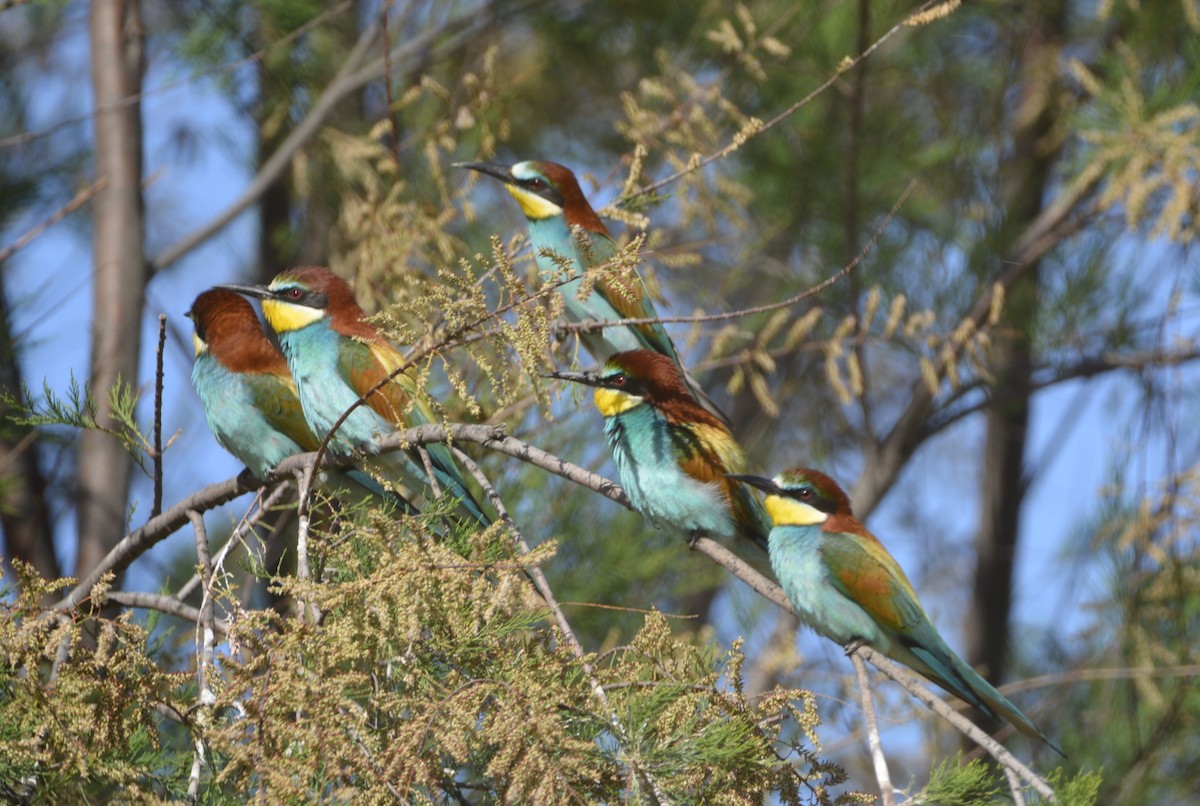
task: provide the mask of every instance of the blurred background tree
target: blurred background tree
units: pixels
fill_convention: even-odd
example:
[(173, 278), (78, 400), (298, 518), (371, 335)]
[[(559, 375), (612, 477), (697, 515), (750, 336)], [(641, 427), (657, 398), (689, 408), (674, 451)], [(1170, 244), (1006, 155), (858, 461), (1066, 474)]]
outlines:
[[(1104, 769), (1105, 802), (1171, 802), (1197, 789), (1195, 441), (1189, 428), (1197, 333), (1195, 256), (1199, 152), (1200, 13), (1194, 0), (1168, 0), (1150, 12), (1131, 2), (1090, 3), (710, 2), (202, 3), (15, 3), (1, 14), (0, 165), (4, 311), (0, 377), (15, 408), (65, 390), (72, 372), (102, 404), (117, 377), (148, 390), (154, 377), (152, 323), (161, 310), (171, 322), (163, 412), (167, 434), (181, 432), (164, 458), (165, 502), (238, 471), (212, 444), (187, 381), (191, 345), (180, 315), (196, 293), (221, 280), (269, 277), (286, 265), (321, 261), (352, 279), (368, 310), (386, 310), (420, 342), (441, 312), (420, 309), (443, 273), (483, 252), (498, 232), (530, 284), (536, 283), (519, 213), (506, 195), (448, 167), (453, 160), (550, 158), (572, 166), (617, 233), (649, 232), (643, 270), (665, 316), (697, 318), (669, 325), (697, 376), (729, 414), (758, 472), (815, 464), (850, 486), (856, 510), (901, 560), (941, 629), (993, 682), (1024, 681), (1020, 704), (1063, 743), (1071, 770)], [(809, 636), (707, 560), (665, 540), (631, 514), (564, 481), (489, 454), (480, 456), (531, 541), (555, 538), (558, 552), (544, 570), (589, 651), (628, 645), (654, 605), (685, 639), (728, 645), (744, 635), (750, 693), (783, 683), (837, 696), (821, 712), (837, 728), (857, 728), (857, 708), (842, 708), (848, 668), (839, 651)], [(109, 436), (4, 424), (4, 556), (27, 561), (45, 577), (84, 572), (149, 511), (152, 486)], [(489, 419), (553, 453), (613, 476), (591, 401), (540, 387), (532, 366), (513, 367), (502, 390), (462, 352), (448, 356), (480, 411), (439, 370), (433, 388), (453, 419)], [(193, 571), (195, 547), (186, 537), (138, 561), (122, 586), (155, 591)], [(950, 740), (930, 730), (892, 754), (919, 780)], [(776, 304), (846, 267), (872, 241), (864, 261), (813, 299), (732, 320), (702, 316)], [(82, 193), (90, 202), (27, 245), (23, 237)], [(861, 781), (869, 780), (859, 741), (834, 754)], [(566, 333), (545, 366), (573, 363), (577, 347)], [(896, 695), (884, 709), (899, 724), (913, 721), (913, 705)], [(131, 134), (104, 139), (114, 120)], [(92, 358), (78, 333), (90, 325)], [(895, 219), (880, 226), (911, 185)]]

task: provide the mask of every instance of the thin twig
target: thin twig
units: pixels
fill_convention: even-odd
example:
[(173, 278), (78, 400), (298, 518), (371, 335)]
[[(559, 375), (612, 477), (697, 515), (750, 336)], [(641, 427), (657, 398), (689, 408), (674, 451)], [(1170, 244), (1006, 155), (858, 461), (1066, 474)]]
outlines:
[(883, 749), (871, 693), (869, 678), (865, 663), (859, 655), (853, 652), (849, 655), (854, 667), (860, 692), (868, 740), (868, 744), (881, 794), (882, 806), (896, 806), (895, 794)]
[(193, 527), (200, 575), (205, 582), (201, 604), (196, 623), (198, 652), (197, 657), (198, 706), (196, 718), (195, 751), (188, 784), (188, 798), (194, 802), (198, 794), (201, 772), (205, 762), (203, 730), (209, 723), (209, 710), (216, 701), (208, 676), (214, 661), (215, 632), (214, 603), (210, 582), (212, 573), (207, 534), (202, 514), (189, 510), (188, 515)]
[(854, 259), (817, 284), (797, 294), (777, 302), (716, 314), (668, 317), (652, 317), (560, 323), (557, 327), (564, 332), (585, 332), (620, 326), (634, 326), (659, 323), (681, 323), (696, 324), (732, 320), (789, 307), (815, 296), (847, 275), (860, 265), (871, 252), (886, 229), (918, 186), (917, 180), (912, 178), (865, 245), (860, 250)]
[(428, 451), (424, 446), (419, 446), (418, 452), (430, 485), (430, 490), (435, 499), (441, 497), (442, 491), (432, 464), (431, 456)]
[(893, 26), (858, 55), (839, 64), (837, 71), (812, 91), (765, 123), (750, 132), (742, 131), (733, 137), (729, 144), (717, 151), (621, 199), (615, 203), (625, 206), (633, 199), (656, 192), (666, 186), (684, 177), (726, 157), (741, 147), (745, 142), (770, 130), (813, 101), (836, 83), (849, 70), (854, 68), (909, 24), (910, 19), (945, 1), (943, 0), (929, 0), (916, 11)]
[(77, 210), (85, 204), (108, 184), (107, 176), (101, 176), (96, 181), (79, 191), (72, 199), (41, 222), (28, 230), (7, 247), (0, 249), (0, 264), (7, 260), (38, 237), (47, 229)]
[(164, 356), (167, 318), (165, 314), (159, 313), (159, 329), (156, 356), (153, 440), (153, 449), (152, 453), (154, 477), (153, 503), (151, 517), (161, 514), (162, 508), (163, 480), (163, 466), (162, 427)]
[[(299, 489), (297, 541), (297, 579), (307, 583), (311, 578), (309, 559), (309, 538), (311, 519), (310, 509), (308, 505), (312, 490), (313, 471), (311, 466), (295, 473)], [(308, 620), (313, 624), (320, 623), (320, 611), (315, 602), (308, 602), (306, 597), (300, 597), (299, 601), (301, 620)]]
[[(214, 559), (214, 567), (218, 568), (222, 567), (227, 556), (233, 548), (242, 543), (245, 537), (280, 500), (289, 488), (289, 483), (279, 483), (264, 498), (261, 490), (255, 501), (255, 505), (240, 520)], [(199, 574), (194, 574), (172, 597), (178, 600), (184, 600), (201, 581)]]
[(1002, 766), (1007, 781), (1010, 789), (1010, 793), (1013, 799), (1013, 806), (1025, 806), (1025, 801), (1022, 792), (1022, 785), (1020, 779), (1014, 771), (1006, 766)]

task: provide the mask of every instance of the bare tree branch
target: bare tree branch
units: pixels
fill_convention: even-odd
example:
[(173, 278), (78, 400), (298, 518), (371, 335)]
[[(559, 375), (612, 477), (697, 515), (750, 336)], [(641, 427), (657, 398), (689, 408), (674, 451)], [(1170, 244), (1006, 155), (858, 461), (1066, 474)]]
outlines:
[(865, 663), (857, 653), (850, 653), (850, 658), (854, 667), (860, 692), (869, 746), (877, 781), (880, 789), (883, 806), (896, 806), (895, 792), (882, 748), (880, 735), (871, 693), (869, 678)]
[(1048, 783), (1016, 758), (980, 728), (946, 702), (933, 694), (911, 673), (889, 659), (867, 646), (859, 646), (852, 651), (860, 655), (884, 674), (899, 684), (941, 717), (978, 744), (1003, 766), (1012, 770), (1028, 783), (1049, 802), (1056, 804), (1057, 800)]
[[(465, 11), (442, 25), (425, 30), (389, 52), (387, 61), (382, 57), (362, 66), (368, 52), (377, 45), (382, 31), (381, 18), (377, 16), (362, 32), (357, 42), (334, 78), (275, 152), (266, 159), (247, 187), (229, 206), (210, 221), (159, 254), (151, 262), (151, 270), (158, 271), (171, 265), (221, 230), (259, 200), (287, 169), (296, 153), (311, 141), (342, 100), (383, 75), (387, 62), (395, 64), (424, 57), (440, 37), (446, 39), (435, 47), (451, 50), (471, 41), (486, 25), (493, 23), (493, 11), (499, 0), (489, 0), (481, 6)], [(505, 14), (512, 14), (524, 7), (524, 3), (503, 8)]]
[(0, 250), (0, 263), (3, 263), (38, 237), (48, 229), (82, 207), (98, 193), (105, 189), (108, 181), (106, 176), (101, 176), (93, 182), (79, 191), (73, 198), (41, 222), (28, 230), (20, 236), (10, 245)]
[[(97, 580), (108, 570), (125, 567), (148, 548), (180, 527), (193, 514), (221, 504), (240, 494), (292, 475), (312, 461), (314, 454), (302, 454), (285, 459), (271, 475), (270, 479), (245, 485), (234, 479), (204, 488), (126, 537), (108, 557), (70, 592), (50, 613), (61, 615), (61, 610), (73, 608), (85, 599)], [(534, 465), (586, 487), (627, 507), (629, 503), (622, 489), (614, 482), (507, 435), (500, 429), (490, 425), (429, 424), (390, 434), (378, 442), (381, 452), (405, 449), (412, 446), (452, 440), (475, 443)], [(860, 647), (856, 651), (944, 718), (979, 744), (1001, 763), (1009, 765), (1051, 800), (1054, 795), (1044, 783), (980, 729), (890, 661), (866, 647)], [(755, 571), (718, 543), (703, 537), (693, 541), (693, 547), (712, 558), (769, 600), (791, 613), (795, 611), (781, 588)], [(326, 461), (323, 466), (337, 466), (333, 461)]]
[[(115, 602), (126, 607), (153, 610), (191, 622), (198, 623), (202, 619), (200, 610), (173, 597), (153, 593), (130, 591), (109, 591), (106, 595), (106, 600)], [(226, 635), (230, 625), (227, 619), (214, 619), (213, 624), (214, 631), (222, 636)]]
[(159, 515), (162, 509), (163, 477), (162, 415), (163, 401), (163, 365), (165, 348), (167, 319), (165, 314), (160, 313), (158, 319), (159, 329), (156, 356), (153, 437), (153, 453), (152, 451), (154, 489), (151, 516)]
[[(189, 521), (188, 510), (204, 512), (246, 493), (260, 489), (266, 484), (290, 479), (296, 470), (309, 467), (314, 454), (299, 454), (282, 461), (267, 480), (255, 480), (244, 475), (208, 486), (180, 501), (126, 536), (98, 563), (85, 575), (70, 593), (53, 606), (57, 609), (73, 609), (86, 599), (91, 589), (107, 571), (119, 573), (151, 547), (180, 529)], [(494, 426), (451, 424), (445, 427), (429, 424), (388, 435), (378, 443), (382, 451), (394, 451), (414, 445), (445, 441), (448, 434), (452, 439), (479, 444), (542, 468), (594, 490), (628, 507), (628, 503), (620, 486), (609, 480), (521, 441), (504, 435), (503, 430)], [(327, 457), (319, 466), (333, 468), (345, 465)]]
[[(216, 699), (210, 684), (209, 671), (214, 663), (215, 625), (213, 593), (212, 589), (213, 573), (208, 546), (208, 538), (202, 514), (189, 510), (188, 515), (193, 527), (198, 561), (198, 571), (203, 581), (202, 601), (196, 622), (197, 638), (197, 682), (198, 686), (197, 723), (202, 727), (208, 723), (210, 709)], [(189, 775), (188, 798), (195, 801), (198, 791), (200, 775), (205, 762), (205, 750), (202, 735), (198, 732), (194, 738), (195, 748), (192, 767)]]
[[(221, 568), (232, 549), (241, 544), (250, 531), (280, 500), (289, 487), (288, 483), (280, 483), (264, 497), (262, 490), (256, 499), (257, 507), (252, 507), (239, 521), (214, 559), (214, 568)], [(177, 600), (184, 600), (201, 582), (200, 576), (197, 572), (171, 597)]]

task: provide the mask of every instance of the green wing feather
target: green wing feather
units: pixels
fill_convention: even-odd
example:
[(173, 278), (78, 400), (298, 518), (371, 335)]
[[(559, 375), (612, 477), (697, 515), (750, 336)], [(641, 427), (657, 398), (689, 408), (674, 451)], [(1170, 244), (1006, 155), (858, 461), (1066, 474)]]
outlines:
[(910, 583), (901, 568), (881, 544), (874, 537), (845, 532), (828, 533), (820, 549), (825, 566), (830, 570), (832, 584), (842, 595), (858, 604), (878, 625), (892, 632), (901, 633), (929, 622)]
[[(389, 343), (382, 339), (370, 341), (346, 338), (340, 344), (339, 370), (350, 387), (361, 395), (374, 387), (404, 364), (404, 357)], [(367, 404), (380, 415), (398, 428), (403, 428), (436, 422), (428, 403), (416, 388), (416, 382), (408, 369), (398, 374), (367, 398)], [(440, 483), (460, 499), (465, 510), (474, 518), (486, 526), (490, 521), (472, 495), (448, 447), (440, 442), (425, 446)]]
[(954, 653), (944, 641), (923, 610), (909, 581), (898, 564), (877, 539), (864, 532), (827, 532), (820, 551), (830, 574), (830, 582), (842, 595), (855, 602), (891, 636), (893, 647), (886, 654), (910, 667), (990, 716), (1003, 717), (1024, 734), (1044, 742), (1061, 754), (1060, 750), (1012, 703)]
[(263, 414), (274, 428), (288, 437), (306, 451), (315, 451), (320, 443), (306, 421), (292, 376), (263, 373), (245, 375), (244, 380), (251, 392), (255, 407)]

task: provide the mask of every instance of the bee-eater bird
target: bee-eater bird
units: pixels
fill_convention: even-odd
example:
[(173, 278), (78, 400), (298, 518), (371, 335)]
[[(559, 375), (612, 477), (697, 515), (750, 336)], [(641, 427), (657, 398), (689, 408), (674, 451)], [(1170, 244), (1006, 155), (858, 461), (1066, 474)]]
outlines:
[[(561, 259), (569, 262), (571, 270), (579, 275), (609, 262), (617, 252), (613, 238), (584, 195), (572, 170), (551, 161), (523, 161), (510, 166), (487, 162), (456, 163), (456, 167), (464, 167), (498, 179), (519, 204), (529, 224), (531, 243), (539, 272), (544, 280), (562, 275)], [(569, 322), (614, 322), (626, 319), (652, 319), (659, 316), (639, 274), (631, 283), (607, 278), (598, 281), (585, 299), (578, 299), (583, 280), (578, 276), (560, 287), (566, 317)], [(597, 361), (604, 362), (614, 353), (646, 348), (665, 356), (683, 368), (677, 350), (661, 322), (612, 326), (578, 333), (582, 343)], [(685, 370), (686, 389), (709, 411), (727, 423), (728, 419)]]
[[(281, 271), (269, 285), (224, 285), (219, 288), (259, 298), (268, 323), (277, 334), (296, 386), (306, 422), (317, 436), (323, 440), (343, 414), (376, 385), (404, 364), (404, 356), (367, 321), (348, 283), (325, 267), (306, 267)], [(334, 456), (347, 457), (357, 451), (378, 454), (375, 439), (399, 429), (431, 422), (435, 419), (412, 374), (401, 372), (365, 399), (366, 403), (355, 408), (330, 439), (330, 450)], [(491, 522), (472, 496), (448, 448), (442, 444), (431, 444), (426, 448), (438, 485), (458, 498), (465, 513), (482, 524)], [(368, 464), (388, 479), (419, 489), (427, 484), (423, 463), (416, 451), (398, 452), (374, 459)]]
[(319, 442), (304, 418), (296, 388), (283, 354), (270, 342), (249, 302), (231, 291), (208, 290), (197, 297), (187, 315), (192, 319), (195, 354), (192, 382), (203, 404), (210, 429), (219, 444), (243, 463), (256, 478), (265, 479), (280, 461), (290, 456), (315, 450)]
[[(566, 167), (550, 161), (524, 161), (511, 166), (485, 162), (461, 163), (457, 164), (498, 179), (519, 204), (528, 221), (535, 260), (543, 278), (561, 276), (562, 268), (553, 256), (570, 261), (572, 271), (580, 275), (611, 260), (617, 251), (611, 235), (584, 195), (574, 174)], [(577, 278), (561, 286), (567, 319), (573, 322), (653, 318), (658, 316), (642, 281), (640, 277), (617, 288), (617, 281), (606, 279), (597, 283), (585, 300), (578, 299), (582, 280)], [(592, 356), (603, 363), (612, 353), (642, 348), (653, 350), (678, 362), (677, 352), (662, 323), (612, 326), (601, 330), (580, 332), (580, 338)], [(571, 228), (579, 228), (583, 237), (577, 238)]]
[(820, 634), (848, 648), (864, 644), (916, 671), (993, 718), (1003, 717), (1020, 731), (1062, 753), (1013, 703), (1003, 696), (950, 649), (926, 615), (909, 580), (885, 546), (854, 517), (847, 494), (828, 476), (813, 469), (796, 468), (784, 471), (773, 480), (751, 475), (729, 476), (766, 492), (764, 505), (773, 525), (770, 534), (770, 560), (786, 595), (804, 621)]
[[(306, 422), (295, 384), (283, 354), (267, 337), (250, 303), (232, 291), (213, 289), (200, 293), (186, 315), (192, 320), (195, 358), (191, 380), (202, 402), (210, 429), (219, 444), (243, 463), (256, 479), (265, 479), (279, 462), (292, 455), (315, 451), (320, 441)], [(389, 498), (408, 510), (408, 502), (385, 493), (380, 485), (359, 469), (353, 468), (327, 475), (327, 487), (348, 489), (355, 495), (369, 494)]]
[(624, 488), (634, 509), (658, 527), (685, 537), (708, 536), (725, 544), (767, 576), (772, 577), (767, 551), (770, 522), (758, 499), (750, 491), (726, 477), (745, 468), (745, 455), (726, 423), (699, 404), (687, 388), (682, 371), (672, 359), (650, 350), (641, 349), (613, 354), (600, 371), (554, 372), (547, 376), (594, 386), (594, 402), (605, 420), (604, 430)]

